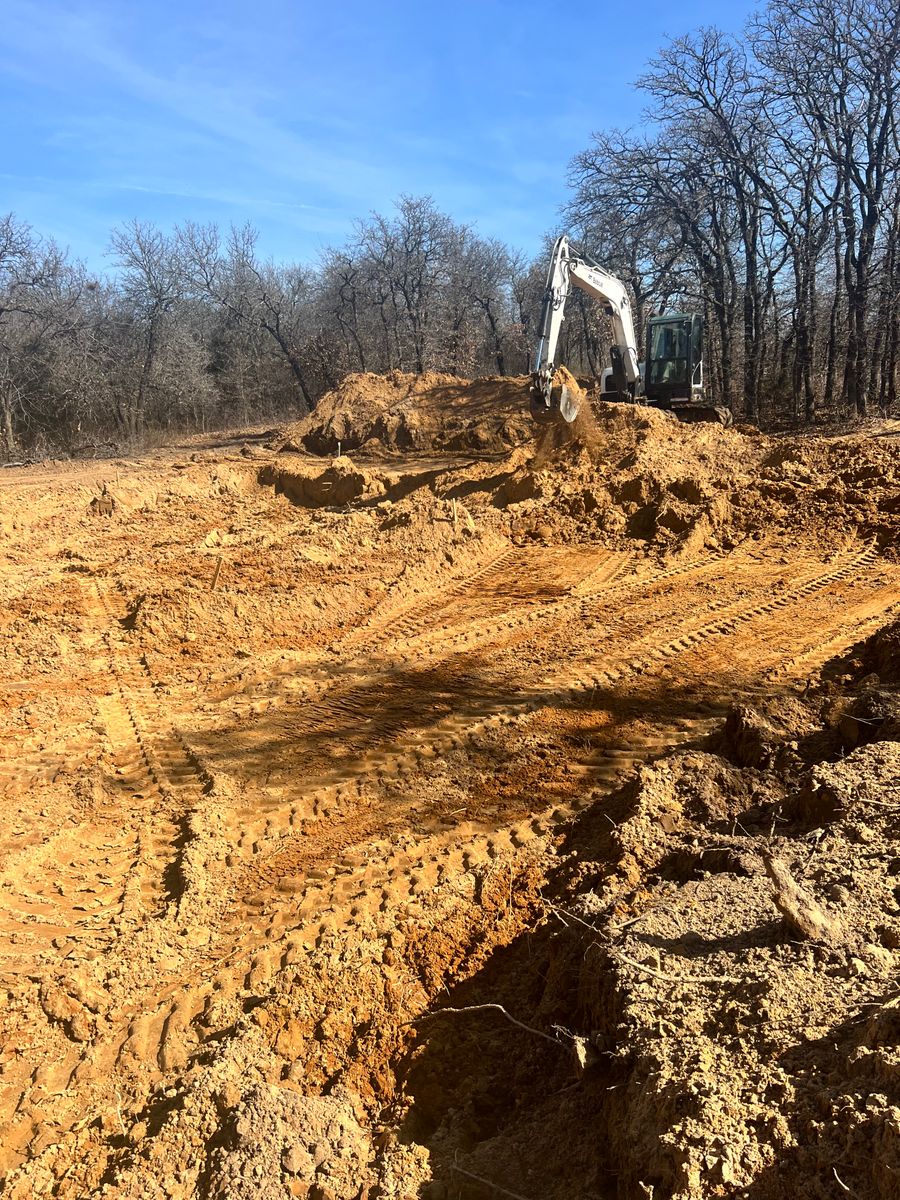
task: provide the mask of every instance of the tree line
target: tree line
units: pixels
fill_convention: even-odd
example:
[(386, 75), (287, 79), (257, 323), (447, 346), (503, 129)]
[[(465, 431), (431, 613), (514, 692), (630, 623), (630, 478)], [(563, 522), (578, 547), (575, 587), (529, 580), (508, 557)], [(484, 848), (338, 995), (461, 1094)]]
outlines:
[(737, 39), (711, 27), (668, 44), (638, 83), (648, 100), (646, 133), (603, 131), (573, 163), (569, 217), (598, 257), (628, 278), (640, 313), (677, 302), (705, 313), (708, 363), (716, 396), (753, 422), (888, 412), (896, 407), (900, 345), (900, 9), (895, 0), (772, 0)]
[[(661, 311), (702, 311), (706, 326), (705, 367), (711, 394), (741, 417), (769, 425), (895, 412), (900, 369), (900, 13), (894, 0), (772, 0), (738, 38), (709, 27), (667, 44), (637, 83), (648, 101), (641, 131), (601, 130), (571, 165), (571, 197), (561, 222), (584, 251), (626, 280), (632, 292), (640, 339), (648, 316)], [(455, 221), (426, 197), (401, 197), (392, 213), (360, 220), (350, 238), (312, 265), (276, 264), (260, 256), (255, 230), (186, 224), (169, 231), (133, 221), (110, 235), (110, 272), (99, 277), (11, 213), (0, 220), (0, 450), (7, 458), (62, 449), (83, 451), (146, 437), (150, 431), (245, 423), (308, 410), (349, 371), (444, 371), (463, 376), (525, 373), (530, 367), (550, 239), (530, 257)], [(574, 292), (559, 356), (578, 372), (597, 374), (608, 361), (609, 328), (602, 310)]]
[(7, 457), (59, 447), (81, 450), (144, 437), (149, 431), (251, 422), (309, 410), (350, 371), (444, 371), (464, 376), (526, 372), (542, 285), (534, 267), (499, 241), (484, 238), (440, 212), (430, 198), (402, 197), (393, 214), (359, 221), (352, 240), (326, 253), (316, 266), (276, 264), (259, 256), (256, 232), (249, 226), (222, 231), (214, 225), (186, 224), (169, 232), (135, 221), (114, 230), (109, 241), (113, 271), (101, 278), (10, 214), (0, 220), (0, 444)]

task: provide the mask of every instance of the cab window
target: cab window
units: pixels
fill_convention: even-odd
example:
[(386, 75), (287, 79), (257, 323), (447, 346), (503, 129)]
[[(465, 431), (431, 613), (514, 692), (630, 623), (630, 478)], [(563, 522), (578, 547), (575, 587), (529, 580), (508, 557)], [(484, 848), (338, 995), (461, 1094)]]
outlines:
[(650, 326), (650, 382), (658, 384), (683, 384), (687, 382), (690, 330), (690, 324), (681, 320), (676, 322), (654, 324)]

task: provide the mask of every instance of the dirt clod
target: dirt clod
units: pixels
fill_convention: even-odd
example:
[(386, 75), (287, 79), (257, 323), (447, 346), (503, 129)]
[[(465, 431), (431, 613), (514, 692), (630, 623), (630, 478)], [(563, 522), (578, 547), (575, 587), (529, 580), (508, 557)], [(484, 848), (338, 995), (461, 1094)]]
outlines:
[(803, 937), (826, 942), (836, 943), (842, 940), (843, 932), (840, 922), (834, 916), (829, 916), (809, 892), (798, 884), (785, 864), (772, 854), (765, 853), (763, 857), (766, 869), (774, 888), (774, 903), (795, 933)]

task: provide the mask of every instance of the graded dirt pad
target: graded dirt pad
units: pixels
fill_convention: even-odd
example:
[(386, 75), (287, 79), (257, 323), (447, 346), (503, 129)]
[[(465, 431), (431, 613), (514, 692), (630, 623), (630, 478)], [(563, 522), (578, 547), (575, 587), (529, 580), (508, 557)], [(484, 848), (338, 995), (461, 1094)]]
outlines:
[(412, 447), (363, 436), (351, 379), (320, 413), (361, 447), (334, 460), (229, 437), (132, 460), (13, 469), (0, 477), (0, 709), (0, 967), (5, 995), (0, 1083), (4, 1192), (11, 1196), (442, 1198), (820, 1197), (895, 1197), (900, 1177), (900, 1031), (896, 979), (900, 926), (897, 488), (900, 442), (889, 425), (844, 439), (777, 439), (711, 426), (682, 426), (650, 410), (599, 404), (569, 439), (450, 444), (435, 415), (435, 388), (452, 397), (456, 427), (476, 426), (492, 394), (516, 421), (527, 412), (527, 381), (426, 380), (409, 392), (406, 425), (426, 431)]

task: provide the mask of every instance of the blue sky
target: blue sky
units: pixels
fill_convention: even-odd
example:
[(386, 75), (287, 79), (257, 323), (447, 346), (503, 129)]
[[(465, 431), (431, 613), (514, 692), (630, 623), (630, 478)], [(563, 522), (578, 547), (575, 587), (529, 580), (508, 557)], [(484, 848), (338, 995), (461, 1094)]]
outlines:
[(0, 214), (9, 210), (101, 268), (111, 227), (134, 217), (167, 226), (186, 220), (252, 223), (260, 230), (260, 249), (278, 260), (312, 261), (323, 248), (346, 238), (356, 217), (387, 209), (401, 193), (432, 195), (440, 209), (528, 252), (536, 252), (566, 199), (566, 166), (598, 127), (639, 124), (643, 100), (631, 85), (667, 35), (677, 36), (707, 22), (739, 29), (752, 6), (702, 0), (570, 3), (498, 0), (307, 2), (303, 0), (0, 0), (0, 110), (5, 120), (0, 162)]

